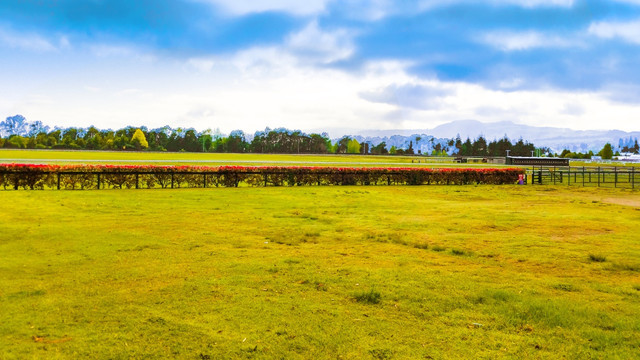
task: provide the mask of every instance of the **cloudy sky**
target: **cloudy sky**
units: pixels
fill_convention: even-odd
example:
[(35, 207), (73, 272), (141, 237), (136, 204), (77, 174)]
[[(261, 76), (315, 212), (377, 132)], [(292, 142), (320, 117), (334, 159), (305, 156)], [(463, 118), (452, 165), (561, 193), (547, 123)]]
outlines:
[(508, 120), (523, 124), (592, 129), (640, 130), (640, 0), (479, 0), (208, 0), (9, 0), (0, 2), (0, 117), (22, 114), (29, 120), (40, 120), (50, 125), (117, 128), (129, 125), (159, 127), (163, 125), (253, 131), (271, 126), (305, 130), (325, 128), (384, 129), (427, 129), (450, 121), (472, 119), (487, 122)]

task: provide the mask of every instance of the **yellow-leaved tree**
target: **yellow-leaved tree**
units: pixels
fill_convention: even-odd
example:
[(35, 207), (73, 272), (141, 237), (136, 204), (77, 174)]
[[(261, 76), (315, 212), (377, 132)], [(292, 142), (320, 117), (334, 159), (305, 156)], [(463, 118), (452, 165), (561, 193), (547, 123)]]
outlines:
[(137, 129), (134, 133), (131, 140), (133, 145), (135, 146), (137, 150), (146, 149), (148, 148), (148, 143), (146, 139), (145, 134), (140, 130), (142, 129)]
[(356, 154), (360, 153), (360, 144), (356, 139), (352, 139), (348, 142), (347, 149), (347, 153), (350, 154)]

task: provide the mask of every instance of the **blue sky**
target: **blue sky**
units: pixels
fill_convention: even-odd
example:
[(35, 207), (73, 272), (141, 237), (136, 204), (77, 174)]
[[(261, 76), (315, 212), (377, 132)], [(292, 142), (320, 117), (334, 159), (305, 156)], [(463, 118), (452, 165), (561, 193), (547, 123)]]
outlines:
[(565, 0), (490, 0), (481, 2), (466, 0), (400, 1), (378, 0), (137, 0), (13, 0), (0, 2), (0, 76), (5, 84), (0, 90), (0, 116), (20, 115), (52, 125), (118, 127), (129, 125), (160, 126), (164, 125), (249, 131), (280, 126), (305, 130), (328, 128), (375, 129), (426, 129), (454, 120), (476, 119), (485, 122), (508, 120), (523, 124), (592, 129), (640, 130), (640, 0), (597, 1)]

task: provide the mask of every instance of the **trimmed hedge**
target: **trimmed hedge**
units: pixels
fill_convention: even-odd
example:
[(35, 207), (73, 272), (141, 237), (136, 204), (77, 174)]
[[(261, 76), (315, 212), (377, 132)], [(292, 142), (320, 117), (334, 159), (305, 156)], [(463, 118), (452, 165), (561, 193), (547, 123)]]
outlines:
[(516, 168), (450, 168), (440, 169), (418, 168), (347, 168), (325, 167), (261, 167), (227, 166), (216, 167), (200, 166), (157, 166), (145, 165), (141, 166), (119, 165), (44, 165), (22, 164), (0, 164), (0, 186), (4, 189), (38, 189), (57, 188), (61, 189), (136, 188), (199, 187), (236, 187), (241, 184), (252, 186), (292, 186), (315, 185), (407, 185), (452, 184), (458, 185), (471, 184), (515, 184), (524, 170)]

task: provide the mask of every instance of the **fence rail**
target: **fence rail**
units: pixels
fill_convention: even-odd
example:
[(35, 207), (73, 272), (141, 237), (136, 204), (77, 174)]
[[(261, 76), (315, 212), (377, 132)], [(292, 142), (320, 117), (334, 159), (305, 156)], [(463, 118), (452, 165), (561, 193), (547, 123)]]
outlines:
[(527, 183), (534, 185), (551, 184), (556, 185), (604, 187), (621, 187), (634, 189), (639, 185), (640, 177), (640, 171), (634, 167), (533, 167), (527, 170)]

